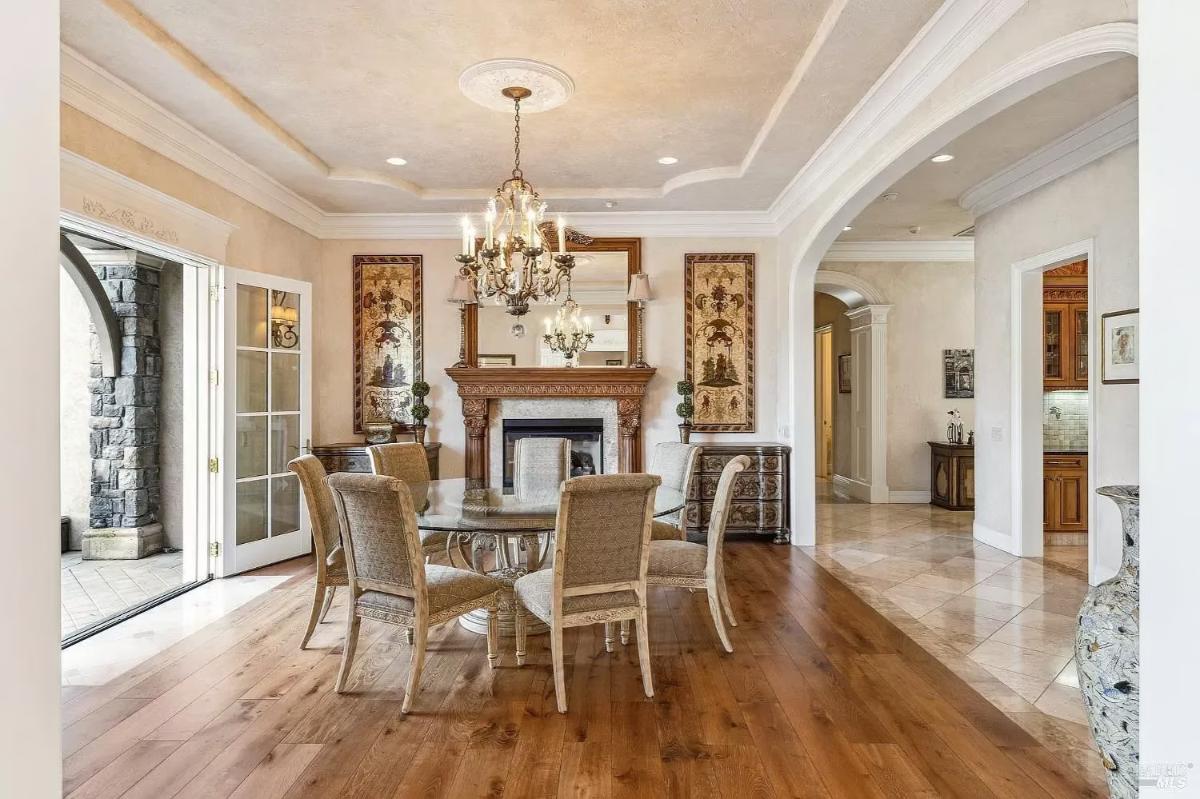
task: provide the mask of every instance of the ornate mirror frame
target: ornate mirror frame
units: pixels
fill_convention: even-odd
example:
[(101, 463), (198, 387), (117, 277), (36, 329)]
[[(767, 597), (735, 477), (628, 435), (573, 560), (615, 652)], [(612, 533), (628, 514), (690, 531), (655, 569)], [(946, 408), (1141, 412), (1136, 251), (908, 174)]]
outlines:
[[(633, 275), (641, 273), (641, 238), (625, 237), (588, 237), (571, 228), (566, 228), (567, 252), (624, 252), (627, 259), (627, 273), (626, 290)], [(466, 362), (470, 367), (503, 370), (513, 367), (479, 367), (478, 320), (478, 305), (472, 304), (465, 307)], [(627, 301), (628, 329), (626, 354), (629, 361), (635, 357), (639, 320), (636, 303)], [(541, 233), (547, 247), (557, 246), (557, 232), (552, 224), (542, 225)], [(566, 367), (543, 367), (565, 369)], [(602, 367), (612, 369), (623, 367)]]

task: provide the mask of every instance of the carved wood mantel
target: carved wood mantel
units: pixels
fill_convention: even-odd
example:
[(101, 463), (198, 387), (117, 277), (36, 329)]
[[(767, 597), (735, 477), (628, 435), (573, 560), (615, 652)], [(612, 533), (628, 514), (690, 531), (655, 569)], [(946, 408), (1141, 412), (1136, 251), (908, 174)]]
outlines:
[(465, 468), (467, 478), (486, 481), (488, 473), (488, 453), (489, 403), (491, 399), (514, 398), (601, 398), (616, 400), (618, 419), (618, 469), (622, 472), (636, 472), (642, 470), (641, 411), (646, 388), (656, 370), (651, 368), (581, 367), (569, 368), (549, 367), (490, 368), (446, 368), (446, 373), (457, 385), (462, 404), (466, 435)]

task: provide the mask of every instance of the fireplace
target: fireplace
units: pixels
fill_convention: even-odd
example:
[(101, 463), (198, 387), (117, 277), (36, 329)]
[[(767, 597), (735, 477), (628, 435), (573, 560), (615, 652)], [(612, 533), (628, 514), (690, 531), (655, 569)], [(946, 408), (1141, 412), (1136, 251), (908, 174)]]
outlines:
[(513, 487), (513, 465), (516, 442), (521, 438), (538, 437), (567, 438), (571, 443), (571, 477), (604, 473), (604, 420), (600, 418), (559, 418), (554, 419), (504, 419), (502, 423), (503, 469), (503, 486), (507, 491)]

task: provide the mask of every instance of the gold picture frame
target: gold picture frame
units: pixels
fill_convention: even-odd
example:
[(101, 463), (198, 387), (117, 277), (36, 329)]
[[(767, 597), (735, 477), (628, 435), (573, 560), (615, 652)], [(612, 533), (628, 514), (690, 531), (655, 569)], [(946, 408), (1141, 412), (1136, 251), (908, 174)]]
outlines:
[(389, 422), (402, 430), (411, 430), (412, 383), (423, 379), (422, 276), (422, 255), (354, 255), (353, 260), (353, 293), (354, 433), (364, 433), (365, 425)]
[(693, 430), (699, 432), (751, 432), (755, 431), (754, 402), (754, 279), (755, 255), (751, 253), (690, 253), (685, 256), (685, 376), (694, 386)]

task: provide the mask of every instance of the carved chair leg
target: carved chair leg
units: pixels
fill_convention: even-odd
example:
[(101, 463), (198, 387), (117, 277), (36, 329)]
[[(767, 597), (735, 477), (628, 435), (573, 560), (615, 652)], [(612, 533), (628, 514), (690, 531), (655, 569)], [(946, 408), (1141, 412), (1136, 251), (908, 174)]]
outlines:
[(336, 589), (336, 586), (329, 586), (327, 590), (326, 594), (319, 618), (319, 622), (323, 623), (331, 607)]
[(348, 676), (351, 669), (360, 630), (361, 619), (354, 613), (354, 604), (352, 600), (349, 605), (349, 616), (346, 635), (343, 647), (344, 649), (340, 668), (335, 687), (336, 693), (343, 693)]
[(563, 659), (563, 629), (558, 618), (554, 618), (551, 623), (550, 638), (552, 666), (554, 679), (557, 708), (560, 713), (567, 713), (567, 697), (565, 689), (565, 677)]
[(604, 622), (604, 635), (605, 633), (604, 643), (606, 652), (610, 653), (614, 651), (614, 637), (613, 633), (614, 627), (614, 622)]
[(731, 626), (737, 627), (738, 623), (734, 615), (729, 597), (725, 578), (723, 572), (718, 574), (717, 587), (722, 607)]
[(620, 635), (621, 645), (629, 645), (631, 622), (627, 619), (620, 622)]
[(525, 612), (519, 601), (514, 599), (514, 623), (515, 653), (516, 663), (518, 667), (523, 666), (526, 658), (526, 628), (527, 622)]
[(498, 646), (499, 628), (496, 601), (493, 597), (493, 603), (487, 610), (487, 630), (486, 634), (489, 666), (491, 669), (495, 669), (499, 662)]
[(411, 664), (406, 690), (401, 709), (402, 714), (406, 714), (410, 711), (420, 678), (424, 662), (428, 628), (428, 620), (420, 617), (416, 622)]
[(404, 635), (405, 641), (408, 645), (412, 645), (414, 641), (414, 635), (412, 627), (404, 629)]
[(322, 600), (326, 592), (325, 586), (319, 582), (316, 585), (310, 616), (307, 628), (300, 645), (301, 650), (305, 649), (316, 627), (320, 618), (324, 615), (322, 609)]
[(636, 620), (636, 632), (639, 661), (644, 691), (646, 697), (654, 697), (648, 636), (647, 607), (643, 604), (639, 610), (639, 614)]
[(717, 584), (712, 580), (708, 580), (708, 587), (706, 592), (710, 611), (718, 636), (726, 652), (733, 653), (733, 648), (724, 625), (721, 609), (719, 605), (720, 601)]

